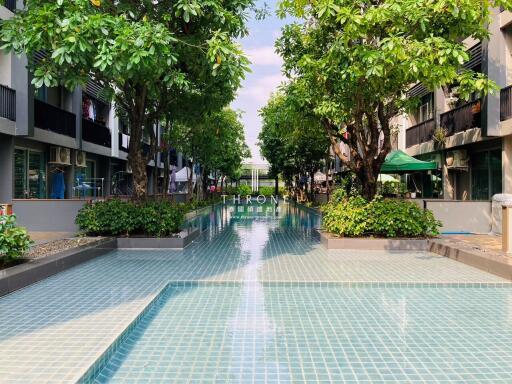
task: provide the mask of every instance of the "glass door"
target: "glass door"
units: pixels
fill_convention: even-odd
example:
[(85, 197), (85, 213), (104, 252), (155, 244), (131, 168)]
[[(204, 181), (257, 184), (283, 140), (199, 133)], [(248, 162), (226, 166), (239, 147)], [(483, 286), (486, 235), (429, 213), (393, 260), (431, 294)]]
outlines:
[(16, 148), (14, 156), (14, 198), (46, 198), (46, 183), (45, 160), (44, 152)]

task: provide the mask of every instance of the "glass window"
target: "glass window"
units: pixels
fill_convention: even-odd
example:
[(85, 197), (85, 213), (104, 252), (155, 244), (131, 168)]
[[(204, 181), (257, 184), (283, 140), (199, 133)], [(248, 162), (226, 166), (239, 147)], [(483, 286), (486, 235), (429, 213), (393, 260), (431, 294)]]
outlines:
[(490, 200), (494, 194), (501, 193), (502, 191), (502, 172), (501, 149), (476, 153), (471, 156), (471, 165), (472, 197), (473, 200)]
[(41, 152), (24, 149), (15, 149), (14, 160), (14, 164), (15, 168), (14, 173), (14, 198), (46, 198), (46, 184), (45, 161), (44, 154)]
[(489, 156), (490, 164), (491, 190), (491, 194), (490, 199), (494, 195), (502, 192), (502, 155), (501, 150), (494, 150), (490, 152), (490, 158)]

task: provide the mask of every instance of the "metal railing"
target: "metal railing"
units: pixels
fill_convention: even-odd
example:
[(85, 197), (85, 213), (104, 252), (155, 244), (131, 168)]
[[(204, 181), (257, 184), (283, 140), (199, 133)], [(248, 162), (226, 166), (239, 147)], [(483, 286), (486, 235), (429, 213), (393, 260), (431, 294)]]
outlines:
[(16, 91), (4, 85), (0, 85), (0, 117), (2, 117), (16, 122)]
[(75, 138), (76, 136), (76, 127), (75, 114), (62, 109), (37, 99), (34, 99), (34, 122), (36, 127)]
[(105, 126), (88, 119), (82, 117), (82, 139), (89, 142), (103, 146), (107, 147), (111, 147), (111, 133), (109, 128)]
[(447, 130), (447, 135), (449, 136), (466, 130), (472, 128), (480, 127), (481, 123), (481, 113), (480, 109), (481, 107), (480, 100), (477, 100), (470, 102), (444, 113), (440, 117), (440, 125)]
[(435, 129), (435, 119), (430, 119), (415, 125), (411, 127), (406, 130), (406, 147), (409, 147), (431, 140)]
[(503, 121), (508, 119), (512, 117), (512, 85), (501, 89), (500, 94), (500, 121)]
[(16, 0), (4, 0), (3, 3), (3, 4), (5, 7), (13, 12), (15, 11), (16, 7)]

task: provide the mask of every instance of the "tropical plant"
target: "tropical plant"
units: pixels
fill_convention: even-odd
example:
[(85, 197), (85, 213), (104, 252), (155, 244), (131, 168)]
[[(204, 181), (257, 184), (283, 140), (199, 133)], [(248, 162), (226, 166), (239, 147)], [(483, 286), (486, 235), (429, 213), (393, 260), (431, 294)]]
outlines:
[(16, 221), (16, 217), (13, 213), (12, 215), (0, 215), (0, 261), (8, 263), (13, 261), (23, 256), (29, 249), (32, 242), (25, 228), (17, 226)]
[(406, 237), (410, 238), (421, 237), (430, 237), (438, 235), (441, 222), (435, 219), (430, 210), (420, 208), (416, 203), (410, 201), (395, 199), (384, 199), (377, 197), (368, 203), (362, 196), (354, 196), (346, 197), (341, 195), (335, 197), (332, 201), (323, 207), (322, 226), (325, 231), (338, 235), (348, 237), (362, 237), (366, 236), (385, 237)]
[[(501, 6), (511, 10), (512, 3), (508, 0), (461, 1), (457, 0), (432, 1), (428, 0), (409, 0), (405, 1), (387, 0), (378, 1), (362, 0), (321, 0), (310, 2), (299, 0), (281, 0), (280, 12), (304, 21), (290, 24), (284, 28), (276, 46), (284, 61), (284, 71), (292, 81), (297, 101), (301, 99), (302, 109), (313, 111), (328, 134), (336, 154), (344, 165), (361, 180), (363, 196), (370, 200), (376, 195), (377, 177), (386, 156), (391, 150), (392, 118), (407, 110), (418, 100), (405, 97), (411, 84), (421, 83), (430, 90), (457, 83), (459, 98), (468, 99), (474, 92), (483, 94), (497, 87), (482, 74), (466, 69), (463, 65), (470, 59), (462, 40), (468, 37), (483, 41), (490, 35), (486, 27), (490, 21), (491, 8)], [(347, 146), (348, 154), (340, 149), (339, 141)]]

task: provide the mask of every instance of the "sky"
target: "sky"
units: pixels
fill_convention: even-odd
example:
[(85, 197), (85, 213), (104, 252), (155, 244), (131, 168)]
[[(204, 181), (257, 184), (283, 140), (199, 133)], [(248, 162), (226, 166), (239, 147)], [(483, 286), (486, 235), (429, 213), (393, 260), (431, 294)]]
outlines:
[[(281, 73), (282, 59), (274, 52), (274, 43), (280, 34), (281, 28), (287, 22), (278, 18), (275, 14), (275, 8), (277, 0), (266, 0), (271, 15), (260, 21), (252, 19), (248, 22), (249, 35), (240, 41), (245, 51), (252, 63), (251, 68), (252, 72), (247, 74), (242, 87), (239, 91), (236, 99), (232, 104), (232, 108), (243, 111), (243, 121), (245, 128), (246, 142), (251, 151), (253, 161), (257, 163), (265, 162), (261, 158), (257, 144), (257, 137), (261, 129), (261, 120), (258, 114), (258, 110), (265, 105), (270, 95), (284, 79)], [(263, 7), (264, 1), (257, 1), (257, 7)]]

